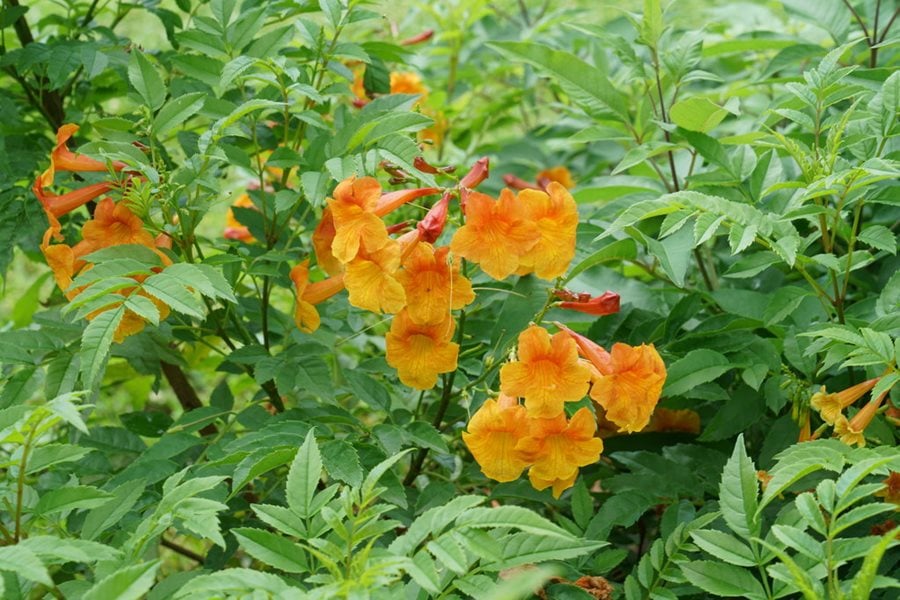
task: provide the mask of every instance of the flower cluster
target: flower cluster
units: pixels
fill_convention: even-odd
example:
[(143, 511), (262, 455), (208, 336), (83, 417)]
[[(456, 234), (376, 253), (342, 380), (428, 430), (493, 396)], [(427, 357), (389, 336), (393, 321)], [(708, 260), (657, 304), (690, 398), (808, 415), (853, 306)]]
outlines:
[(545, 328), (533, 325), (520, 334), (515, 358), (500, 369), (500, 396), (495, 400), (488, 400), (472, 417), (463, 438), (485, 475), (502, 482), (516, 480), (527, 467), (532, 485), (539, 490), (551, 487), (555, 498), (574, 483), (580, 468), (596, 462), (603, 449), (603, 441), (596, 435), (597, 421), (588, 407), (581, 407), (567, 418), (565, 403), (580, 402), (587, 394), (596, 404), (601, 418), (617, 426), (622, 433), (640, 431), (647, 427), (665, 381), (665, 366), (653, 346), (634, 347), (616, 343), (610, 353), (585, 337), (557, 324), (561, 331), (551, 336)]
[(450, 258), (450, 248), (434, 246), (446, 223), (452, 193), (446, 192), (416, 227), (396, 238), (382, 219), (392, 211), (413, 199), (438, 193), (437, 188), (422, 188), (385, 193), (375, 178), (349, 178), (339, 184), (330, 198), (312, 238), (318, 266), (332, 277), (321, 282), (309, 283), (308, 261), (297, 266), (290, 272), (296, 290), (295, 321), (300, 330), (311, 332), (319, 326), (319, 317), (314, 305), (346, 287), (350, 305), (379, 314), (385, 313), (395, 315), (386, 338), (386, 361), (397, 370), (401, 381), (411, 387), (424, 390), (434, 386), (439, 375), (456, 369), (459, 346), (453, 339), (456, 325), (451, 313), (474, 301), (471, 283), (461, 272), (460, 257)]
[[(61, 171), (84, 172), (106, 172), (111, 168), (116, 171), (122, 171), (126, 165), (114, 161), (109, 167), (106, 163), (70, 151), (66, 145), (78, 129), (78, 125), (66, 124), (58, 129), (57, 143), (50, 155), (51, 165), (35, 181), (33, 191), (43, 207), (49, 223), (40, 247), (59, 287), (70, 300), (78, 295), (83, 288), (73, 287), (74, 278), (94, 267), (85, 257), (95, 251), (113, 246), (130, 244), (145, 246), (157, 254), (164, 265), (171, 264), (171, 259), (159, 249), (168, 247), (172, 241), (166, 236), (153, 237), (144, 227), (140, 218), (131, 212), (126, 204), (106, 197), (96, 203), (92, 218), (82, 225), (80, 241), (73, 245), (66, 244), (59, 218), (114, 189), (118, 184), (112, 180), (88, 185), (61, 195), (52, 194), (46, 190), (54, 184), (55, 174)], [(114, 335), (114, 340), (120, 342), (126, 337), (142, 330), (146, 323), (144, 318), (129, 309), (125, 313)], [(98, 307), (87, 315), (88, 320), (125, 302), (125, 296), (134, 292), (133, 288), (118, 289), (123, 301)], [(138, 295), (148, 298), (155, 306), (161, 319), (169, 315), (169, 306), (139, 290)], [(132, 278), (139, 283), (146, 276), (136, 275)]]

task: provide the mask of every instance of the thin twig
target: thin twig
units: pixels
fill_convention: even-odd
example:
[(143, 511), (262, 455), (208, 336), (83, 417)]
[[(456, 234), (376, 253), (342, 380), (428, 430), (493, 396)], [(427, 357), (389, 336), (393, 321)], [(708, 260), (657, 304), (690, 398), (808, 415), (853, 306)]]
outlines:
[(163, 537), (160, 537), (160, 544), (165, 547), (202, 565), (204, 564), (205, 558), (197, 553), (181, 546), (178, 544)]

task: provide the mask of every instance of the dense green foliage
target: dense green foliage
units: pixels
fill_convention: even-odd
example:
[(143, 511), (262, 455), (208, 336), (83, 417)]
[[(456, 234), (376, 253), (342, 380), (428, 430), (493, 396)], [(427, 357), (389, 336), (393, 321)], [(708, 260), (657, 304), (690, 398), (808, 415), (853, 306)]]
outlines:
[[(358, 0), (185, 0), (0, 2), (0, 598), (529, 598), (891, 598), (897, 595), (900, 389), (900, 281), (896, 231), (900, 222), (900, 30), (895, 3), (876, 0), (755, 2), (635, 1), (596, 9), (591, 2), (369, 2)], [(563, 165), (571, 173), (579, 215), (576, 254), (566, 275), (549, 282), (527, 274), (496, 281), (468, 263), (476, 297), (455, 322), (459, 365), (424, 392), (402, 384), (384, 353), (390, 318), (353, 307), (344, 293), (317, 305), (321, 327), (301, 332), (294, 316), (295, 266), (314, 257), (312, 235), (337, 184), (353, 176), (376, 176), (386, 191), (433, 187), (464, 196), (462, 177), (485, 155), (492, 171), (478, 190), (497, 197), (504, 185), (540, 187), (544, 170)], [(653, 343), (666, 364), (667, 380), (651, 427), (626, 436), (600, 426), (604, 452), (559, 499), (521, 479), (500, 484), (485, 477), (460, 436), (475, 412), (500, 389), (499, 372), (531, 322), (560, 323), (603, 345)], [(59, 128), (69, 122), (81, 127), (68, 148), (105, 163), (100, 171), (56, 170), (53, 194), (112, 183), (109, 195), (130, 208), (157, 247), (134, 239), (94, 251), (65, 294), (47, 264), (48, 217), (37, 198)], [(601, 317), (561, 309), (553, 292), (563, 288), (594, 297), (609, 289), (621, 295), (621, 311)], [(99, 200), (60, 216), (60, 236), (77, 241), (99, 210)], [(397, 209), (393, 223), (420, 221), (435, 202), (417, 199)], [(443, 243), (465, 222), (454, 207)], [(116, 335), (131, 317), (141, 324), (132, 335)], [(405, 89), (391, 75), (418, 74)], [(584, 399), (565, 408), (597, 410)]]

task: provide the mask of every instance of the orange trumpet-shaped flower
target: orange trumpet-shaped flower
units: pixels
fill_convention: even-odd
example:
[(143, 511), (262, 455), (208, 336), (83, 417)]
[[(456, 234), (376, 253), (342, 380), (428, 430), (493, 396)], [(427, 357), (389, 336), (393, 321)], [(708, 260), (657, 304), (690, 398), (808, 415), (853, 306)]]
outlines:
[[(43, 254), (58, 286), (64, 293), (72, 285), (75, 274), (79, 267), (78, 262), (83, 265), (83, 261), (77, 261), (75, 254), (70, 246), (65, 244), (56, 244), (42, 243), (41, 248)], [(69, 299), (75, 295), (73, 292), (72, 295), (66, 294)]]
[(349, 301), (352, 306), (380, 314), (384, 312), (392, 314), (401, 311), (406, 305), (406, 292), (396, 276), (400, 266), (402, 249), (400, 243), (395, 240), (389, 239), (387, 244), (374, 251), (370, 251), (364, 244), (357, 255), (346, 267), (343, 280), (349, 294)]
[(360, 249), (361, 240), (365, 240), (367, 249), (373, 252), (388, 244), (389, 238), (384, 224), (374, 211), (381, 196), (381, 186), (374, 178), (366, 177), (357, 179), (352, 177), (338, 184), (334, 192), (334, 198), (328, 200), (335, 231), (335, 236), (331, 244), (331, 250), (335, 258), (342, 264), (346, 264), (355, 258)]
[(421, 78), (417, 74), (410, 72), (390, 72), (390, 94), (417, 94), (422, 97), (416, 102), (424, 101), (427, 97), (428, 93), (428, 89), (422, 82)]
[(332, 244), (335, 238), (336, 231), (331, 209), (327, 206), (323, 211), (321, 220), (315, 229), (312, 236), (312, 241), (318, 266), (330, 275), (336, 275), (343, 271), (343, 265), (334, 255), (332, 251)]
[(666, 377), (666, 371), (664, 363), (652, 344), (634, 347), (621, 343), (615, 343), (607, 361), (595, 366), (598, 372), (595, 376), (590, 394), (592, 399), (599, 403), (605, 410), (607, 418), (618, 425), (621, 431), (631, 432), (640, 431), (646, 426), (659, 399)]
[(578, 222), (578, 210), (574, 199), (562, 185), (552, 181), (547, 188), (547, 193), (534, 190), (524, 190), (518, 193), (518, 200), (524, 205), (526, 218), (537, 225), (540, 235), (538, 243), (521, 257), (518, 273), (523, 275), (533, 271), (540, 278), (551, 280), (564, 274), (575, 254), (576, 230)]
[(109, 191), (114, 187), (112, 183), (104, 182), (88, 185), (61, 195), (45, 193), (40, 178), (35, 183), (33, 190), (41, 203), (52, 225), (58, 226), (57, 218), (74, 210)]
[(416, 389), (424, 390), (432, 388), (436, 383), (439, 374), (454, 371), (457, 366), (459, 345), (451, 341), (456, 325), (449, 314), (443, 323), (435, 325), (417, 325), (409, 317), (405, 309), (395, 316), (390, 330), (386, 336), (386, 359), (389, 365), (397, 369), (401, 382)]
[(810, 404), (814, 409), (818, 411), (822, 419), (827, 423), (833, 425), (843, 410), (851, 405), (868, 392), (877, 384), (881, 377), (868, 380), (856, 385), (852, 386), (837, 393), (827, 393), (824, 386), (810, 398)]
[(557, 166), (541, 171), (537, 176), (537, 181), (541, 188), (546, 189), (551, 182), (555, 182), (561, 185), (567, 189), (572, 189), (575, 185), (570, 172), (565, 166)]
[(450, 247), (453, 253), (478, 263), (485, 272), (495, 279), (500, 280), (514, 273), (519, 266), (520, 258), (540, 242), (541, 234), (536, 223), (528, 220), (524, 205), (516, 199), (511, 191), (504, 189), (496, 202), (488, 195), (475, 192), (468, 193), (465, 225), (457, 230), (452, 239)]
[(291, 269), (290, 276), (295, 288), (296, 297), (295, 301), (294, 318), (295, 324), (299, 330), (308, 333), (312, 333), (318, 329), (320, 325), (320, 317), (316, 308), (311, 302), (305, 300), (303, 296), (309, 286), (309, 261), (306, 260)]
[(512, 481), (518, 478), (529, 463), (524, 457), (523, 452), (517, 449), (517, 445), (528, 433), (528, 420), (525, 408), (515, 399), (501, 394), (497, 400), (488, 399), (471, 418), (467, 426), (468, 431), (462, 433), (463, 440), (477, 462), (485, 476), (500, 482)]
[[(227, 239), (239, 240), (250, 244), (256, 240), (250, 232), (248, 227), (240, 223), (236, 218), (233, 210), (229, 207), (226, 217), (226, 222), (223, 236)], [(233, 203), (232, 207), (247, 208), (256, 208), (248, 194), (241, 194)]]
[(551, 419), (529, 419), (529, 435), (520, 441), (517, 448), (532, 465), (529, 471), (529, 479), (536, 489), (541, 490), (552, 486), (554, 497), (558, 498), (562, 492), (573, 484), (580, 468), (594, 463), (598, 460), (603, 449), (603, 441), (595, 437), (596, 421), (588, 408), (581, 408), (568, 420), (563, 412)]
[(652, 344), (635, 347), (617, 342), (610, 353), (592, 341), (555, 321), (556, 326), (573, 337), (582, 356), (588, 359), (595, 371), (590, 395), (606, 412), (606, 418), (618, 425), (621, 431), (628, 432), (640, 431), (646, 426), (659, 399), (666, 376), (665, 365)]
[(501, 390), (512, 397), (523, 397), (529, 417), (546, 419), (555, 417), (563, 412), (564, 403), (578, 401), (587, 394), (591, 375), (590, 368), (579, 361), (576, 343), (565, 333), (560, 332), (552, 336), (542, 327), (532, 325), (520, 334), (518, 340), (518, 360), (505, 364), (500, 371)]
[(414, 323), (422, 325), (431, 325), (443, 322), (451, 310), (460, 309), (472, 302), (475, 297), (470, 281), (460, 273), (460, 258), (449, 260), (449, 247), (444, 247), (436, 249), (426, 242), (418, 242), (403, 260), (403, 269), (397, 273), (397, 279), (403, 287), (408, 304), (407, 311), (409, 317)]
[(887, 390), (880, 394), (877, 399), (872, 400), (861, 409), (849, 420), (842, 415), (838, 415), (834, 423), (834, 434), (844, 443), (848, 445), (856, 445), (863, 448), (866, 444), (864, 432), (881, 406), (889, 391)]
[(83, 240), (76, 245), (74, 249), (76, 254), (80, 256), (99, 249), (117, 245), (132, 244), (142, 245), (155, 249), (155, 239), (149, 232), (144, 229), (142, 220), (129, 210), (125, 202), (116, 203), (111, 198), (106, 198), (96, 205), (94, 218), (86, 222), (82, 228), (82, 234)]
[[(107, 172), (107, 163), (70, 151), (67, 147), (68, 140), (78, 131), (79, 126), (74, 124), (64, 124), (57, 130), (57, 143), (51, 154), (51, 165), (40, 177), (41, 185), (48, 186), (53, 183), (55, 171), (100, 172)], [(113, 163), (113, 168), (117, 171), (127, 166), (123, 163), (117, 161)]]

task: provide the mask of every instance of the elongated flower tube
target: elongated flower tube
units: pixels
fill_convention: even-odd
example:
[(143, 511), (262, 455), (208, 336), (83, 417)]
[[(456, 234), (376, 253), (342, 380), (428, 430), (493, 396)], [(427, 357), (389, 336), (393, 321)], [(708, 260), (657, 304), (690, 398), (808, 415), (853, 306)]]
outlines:
[[(64, 124), (57, 130), (57, 143), (51, 154), (51, 163), (49, 168), (42, 173), (40, 179), (42, 186), (48, 186), (53, 183), (55, 171), (96, 172), (105, 172), (108, 168), (107, 163), (70, 151), (66, 144), (80, 127), (75, 124)], [(113, 170), (120, 171), (128, 165), (115, 160), (112, 164)]]
[(845, 389), (837, 393), (827, 393), (824, 386), (810, 398), (810, 405), (820, 413), (822, 420), (833, 426), (836, 419), (843, 411), (872, 389), (881, 377), (868, 380)]
[(616, 293), (608, 291), (601, 295), (592, 297), (586, 294), (587, 298), (578, 297), (571, 299), (567, 298), (558, 304), (559, 308), (583, 313), (595, 316), (603, 316), (618, 313), (620, 309), (620, 296)]
[(856, 445), (863, 448), (866, 445), (865, 430), (871, 422), (890, 390), (886, 390), (879, 395), (877, 399), (872, 400), (861, 409), (849, 420), (841, 414), (837, 417), (834, 424), (834, 434), (844, 443), (850, 445)]

